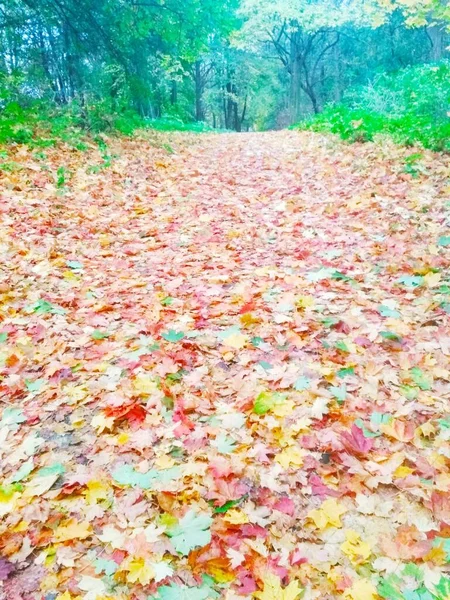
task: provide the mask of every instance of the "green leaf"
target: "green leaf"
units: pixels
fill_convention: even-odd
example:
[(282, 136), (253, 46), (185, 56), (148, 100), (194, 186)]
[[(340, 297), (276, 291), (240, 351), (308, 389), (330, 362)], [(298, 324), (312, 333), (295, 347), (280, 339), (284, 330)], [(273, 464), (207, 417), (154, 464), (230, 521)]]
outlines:
[(259, 337), (253, 337), (251, 340), (251, 344), (256, 347), (257, 347), (262, 343), (264, 342), (263, 338)]
[(437, 600), (448, 600), (448, 599), (450, 595), (450, 577), (443, 575), (439, 581), (439, 582), (435, 587), (435, 591), (439, 594)]
[(421, 369), (417, 367), (413, 367), (410, 371), (411, 376), (415, 384), (422, 390), (427, 391), (432, 389), (432, 380), (423, 373)]
[(6, 342), (8, 337), (8, 333), (6, 332), (1, 332), (0, 335), (0, 343), (2, 343)]
[(30, 310), (38, 314), (47, 314), (45, 313), (58, 314), (62, 315), (66, 314), (66, 310), (43, 299), (40, 299), (31, 306)]
[(222, 434), (210, 443), (221, 453), (226, 454), (232, 453), (235, 450), (236, 444), (235, 440), (223, 434)]
[(262, 391), (256, 398), (254, 403), (253, 410), (256, 414), (261, 415), (265, 414), (277, 405), (284, 404), (287, 395), (280, 393), (276, 392)]
[(402, 338), (397, 334), (393, 332), (387, 331), (382, 331), (381, 330), (380, 335), (383, 339), (388, 339), (386, 340), (400, 342)]
[(400, 386), (400, 390), (401, 394), (411, 401), (416, 399), (418, 395), (418, 390), (414, 387), (403, 384)]
[(445, 247), (450, 246), (450, 236), (441, 236), (438, 240), (437, 244), (440, 246)]
[(141, 473), (135, 470), (131, 465), (126, 465), (119, 466), (112, 474), (112, 476), (115, 481), (121, 485), (128, 485), (134, 487), (138, 487), (142, 489), (151, 489), (153, 484), (157, 482), (162, 483), (167, 483), (180, 477), (182, 473), (181, 468), (177, 466), (172, 467), (168, 469), (159, 471), (154, 469), (150, 470), (146, 473)]
[(95, 569), (95, 573), (98, 574), (105, 573), (106, 576), (112, 576), (116, 572), (118, 568), (118, 564), (113, 560), (105, 559), (100, 557), (96, 559), (94, 563)]
[(168, 296), (161, 300), (161, 304), (164, 306), (169, 306), (173, 304), (174, 298)]
[(338, 323), (338, 319), (334, 317), (326, 317), (322, 319), (321, 318), (321, 322), (324, 327), (329, 328)]
[(413, 288), (422, 286), (424, 282), (424, 280), (423, 276), (402, 276), (398, 281), (398, 283), (405, 285), (406, 287), (410, 287)]
[(211, 539), (211, 535), (210, 528), (213, 521), (209, 515), (203, 514), (197, 515), (194, 510), (190, 510), (186, 514), (175, 527), (165, 533), (171, 538), (174, 547), (176, 551), (183, 555), (188, 555), (191, 550), (197, 547), (201, 547), (210, 543)]
[(133, 487), (138, 487), (144, 489), (149, 489), (156, 478), (156, 471), (152, 470), (146, 473), (138, 473), (131, 465), (125, 464), (115, 470), (112, 474), (113, 479), (118, 483), (122, 485), (129, 485)]
[(398, 587), (404, 584), (399, 577), (395, 575), (391, 575), (381, 581), (381, 582), (378, 586), (378, 594), (383, 598), (387, 600), (404, 600), (404, 596)]
[(13, 407), (7, 407), (3, 410), (2, 417), (0, 423), (0, 427), (8, 427), (12, 428), (17, 429), (17, 425), (26, 421), (27, 420), (23, 413), (21, 409)]
[(262, 360), (263, 361), (259, 361), (259, 365), (266, 370), (270, 370), (273, 369), (273, 365), (267, 362)]
[(199, 587), (191, 587), (184, 585), (177, 585), (176, 583), (172, 583), (168, 586), (163, 586), (159, 588), (156, 595), (148, 598), (148, 600), (208, 600), (218, 598), (219, 594), (212, 589), (208, 585), (203, 585)]
[(373, 412), (371, 415), (370, 420), (372, 425), (377, 426), (389, 423), (392, 419), (392, 415), (380, 413), (378, 412)]
[(389, 307), (384, 305), (380, 305), (379, 309), (378, 309), (381, 316), (393, 318), (398, 318), (401, 316), (399, 312)]
[(73, 260), (68, 260), (70, 261), (66, 261), (66, 265), (70, 268), (74, 270), (78, 270), (83, 269), (83, 265), (81, 262)]
[(44, 467), (38, 470), (36, 474), (36, 477), (45, 477), (53, 475), (59, 475), (57, 476), (63, 475), (66, 471), (66, 469), (64, 465), (60, 463), (56, 463), (53, 465), (48, 467)]
[(19, 482), (26, 478), (34, 469), (34, 462), (31, 457), (28, 461), (24, 462), (11, 479), (10, 481), (13, 483)]
[(241, 334), (241, 330), (239, 326), (235, 325), (234, 325), (217, 333), (217, 337), (222, 340), (225, 340), (230, 337), (234, 335), (238, 335)]
[(91, 337), (95, 340), (101, 340), (106, 338), (109, 337), (110, 334), (107, 332), (103, 332), (99, 330), (94, 330), (91, 335)]
[(174, 330), (169, 330), (168, 332), (162, 333), (162, 337), (167, 341), (174, 343), (175, 343), (181, 340), (186, 336), (183, 332), (178, 332)]
[(47, 382), (47, 380), (45, 379), (37, 379), (33, 381), (27, 379), (25, 380), (25, 384), (26, 386), (28, 391), (34, 393), (38, 393)]
[(338, 370), (336, 374), (339, 378), (345, 378), (343, 377), (354, 375), (355, 372), (354, 367), (351, 367), (347, 368), (343, 368)]
[(311, 383), (310, 379), (304, 376), (300, 376), (295, 382), (294, 385), (294, 389), (298, 391), (309, 389)]
[(214, 513), (218, 513), (221, 514), (225, 513), (230, 509), (239, 504), (245, 496), (242, 497), (236, 500), (232, 500), (228, 501), (224, 504), (223, 505), (218, 507), (214, 507)]
[(350, 351), (346, 343), (342, 340), (338, 340), (335, 344), (335, 347), (343, 352), (348, 353), (350, 353)]
[(347, 391), (345, 382), (340, 386), (331, 386), (330, 385), (329, 390), (334, 397), (340, 402), (344, 402), (346, 398)]
[(373, 432), (366, 428), (362, 419), (358, 419), (355, 421), (355, 425), (362, 430), (364, 437), (369, 438), (373, 438), (378, 437), (382, 434), (378, 432)]
[(338, 271), (334, 271), (332, 274), (332, 279), (340, 281), (350, 282), (354, 280), (350, 277)]

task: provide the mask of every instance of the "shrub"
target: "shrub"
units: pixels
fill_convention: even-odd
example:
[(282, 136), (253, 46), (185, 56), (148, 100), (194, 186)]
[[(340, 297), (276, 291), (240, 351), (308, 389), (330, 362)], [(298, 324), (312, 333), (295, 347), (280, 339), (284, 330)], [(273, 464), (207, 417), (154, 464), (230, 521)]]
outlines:
[(394, 74), (384, 74), (368, 85), (349, 90), (340, 104), (327, 106), (322, 113), (295, 126), (302, 129), (335, 133), (350, 141), (371, 141), (377, 133), (389, 134), (396, 142), (406, 145), (420, 144), (426, 148), (441, 151), (450, 151), (450, 62), (444, 61), (438, 64), (429, 64), (407, 68)]

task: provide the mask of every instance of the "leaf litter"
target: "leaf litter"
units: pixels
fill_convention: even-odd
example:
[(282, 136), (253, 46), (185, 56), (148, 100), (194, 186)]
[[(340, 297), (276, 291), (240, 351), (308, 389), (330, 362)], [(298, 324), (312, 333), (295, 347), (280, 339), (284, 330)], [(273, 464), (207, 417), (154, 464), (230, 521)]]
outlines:
[[(250, 599), (445, 600), (450, 596), (450, 410), (449, 158), (424, 151), (426, 170), (414, 179), (402, 169), (409, 151), (387, 143), (350, 146), (319, 134), (281, 132), (239, 135), (170, 135), (171, 155), (162, 143), (144, 137), (111, 142), (114, 162), (100, 173), (91, 167), (99, 158), (94, 148), (84, 153), (67, 148), (47, 149), (45, 169), (25, 146), (9, 150), (22, 169), (2, 174), (0, 348), (1, 382), (0, 597), (10, 600), (165, 600)], [(53, 174), (63, 166), (74, 174), (65, 189), (58, 190)]]

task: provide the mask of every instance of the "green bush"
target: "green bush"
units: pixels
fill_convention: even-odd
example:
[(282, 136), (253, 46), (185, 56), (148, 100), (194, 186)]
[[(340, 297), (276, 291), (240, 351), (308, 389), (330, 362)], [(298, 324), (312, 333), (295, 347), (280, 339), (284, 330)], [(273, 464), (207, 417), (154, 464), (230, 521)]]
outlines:
[(75, 102), (63, 107), (58, 107), (41, 102), (36, 102), (25, 108), (15, 101), (6, 105), (0, 113), (0, 144), (16, 143), (21, 144), (25, 143), (38, 147), (45, 147), (54, 145), (58, 139), (62, 141), (79, 150), (84, 150), (88, 147), (85, 142), (87, 134), (96, 134), (104, 132), (112, 134), (132, 135), (136, 130), (147, 128), (163, 131), (189, 131), (196, 132), (213, 131), (210, 127), (203, 123), (187, 123), (175, 117), (169, 117), (153, 120), (142, 118), (136, 111), (126, 108), (115, 112), (105, 103), (100, 102), (92, 106), (81, 106)]
[(322, 113), (294, 127), (298, 128), (334, 133), (349, 141), (371, 141), (377, 133), (389, 134), (396, 142), (408, 146), (419, 144), (426, 148), (439, 151), (450, 151), (450, 62), (444, 60), (442, 63), (417, 66), (402, 70), (395, 74), (386, 74), (379, 77), (369, 85), (349, 90), (340, 104), (327, 106)]
[(214, 131), (211, 127), (202, 122), (184, 122), (180, 119), (173, 117), (163, 117), (163, 118), (151, 120), (151, 119), (146, 120), (146, 127), (160, 131), (183, 131), (196, 132), (200, 133), (203, 132)]

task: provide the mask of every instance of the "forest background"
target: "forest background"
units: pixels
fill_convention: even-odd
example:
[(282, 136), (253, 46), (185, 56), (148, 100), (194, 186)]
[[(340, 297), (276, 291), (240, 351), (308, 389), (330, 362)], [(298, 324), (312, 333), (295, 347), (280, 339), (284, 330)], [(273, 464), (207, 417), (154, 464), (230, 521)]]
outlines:
[(300, 127), (331, 131), (351, 140), (372, 139), (378, 132), (387, 132), (403, 143), (418, 143), (437, 150), (450, 149), (450, 64), (448, 60), (450, 5), (443, 0), (183, 0), (9, 0), (0, 4), (0, 142), (29, 142), (52, 143), (55, 136), (77, 141), (76, 131), (98, 132), (116, 130), (127, 135), (143, 125), (162, 129), (225, 130), (239, 131), (277, 129), (300, 123)]

